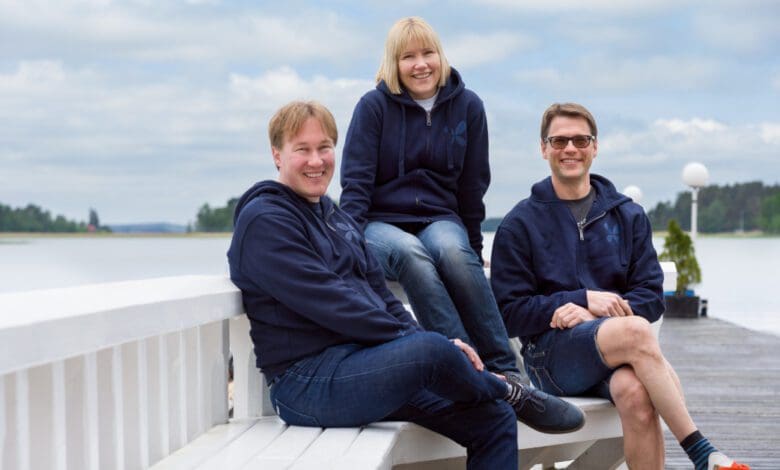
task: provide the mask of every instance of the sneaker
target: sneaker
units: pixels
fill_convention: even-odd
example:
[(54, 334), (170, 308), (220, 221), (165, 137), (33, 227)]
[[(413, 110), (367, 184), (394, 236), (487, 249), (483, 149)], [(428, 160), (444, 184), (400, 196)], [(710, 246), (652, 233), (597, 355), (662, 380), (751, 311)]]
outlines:
[(584, 413), (576, 406), (566, 401), (517, 382), (513, 376), (507, 376), (507, 382), (513, 388), (507, 401), (512, 405), (518, 420), (539, 432), (557, 434), (573, 432), (582, 428), (585, 423)]
[(720, 452), (712, 452), (708, 458), (708, 470), (751, 470), (748, 465), (736, 462)]

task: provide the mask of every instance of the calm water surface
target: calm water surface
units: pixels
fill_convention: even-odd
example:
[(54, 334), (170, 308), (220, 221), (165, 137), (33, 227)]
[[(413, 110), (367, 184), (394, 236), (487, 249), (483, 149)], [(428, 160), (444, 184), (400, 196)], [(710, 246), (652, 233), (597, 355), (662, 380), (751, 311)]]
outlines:
[[(24, 290), (71, 286), (81, 284), (191, 274), (227, 274), (226, 253), (230, 240), (228, 236), (218, 237), (80, 237), (0, 238), (0, 293)], [(697, 293), (709, 301), (709, 316), (725, 319), (752, 329), (780, 334), (780, 300), (776, 265), (780, 260), (780, 238), (735, 238), (706, 237), (697, 239), (696, 248), (703, 275), (703, 283), (695, 288)], [(493, 235), (487, 234), (485, 252), (489, 254)], [(658, 238), (655, 242), (658, 249), (663, 245), (663, 240)]]

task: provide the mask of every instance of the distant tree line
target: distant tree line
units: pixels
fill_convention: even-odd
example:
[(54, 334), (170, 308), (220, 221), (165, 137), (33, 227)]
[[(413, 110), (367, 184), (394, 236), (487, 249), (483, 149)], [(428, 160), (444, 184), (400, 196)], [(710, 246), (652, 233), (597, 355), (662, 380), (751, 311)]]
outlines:
[[(713, 185), (700, 189), (698, 199), (698, 228), (700, 232), (710, 233), (760, 230), (769, 233), (780, 234), (780, 185), (766, 186), (761, 182), (749, 182), (723, 186)], [(677, 220), (683, 230), (690, 230), (691, 193), (687, 191), (678, 194), (675, 202), (660, 202), (647, 213), (655, 230), (664, 230), (672, 219)], [(198, 210), (195, 230), (205, 232), (229, 232), (233, 230), (233, 215), (239, 198), (233, 198), (228, 201), (226, 206), (212, 208), (206, 203)], [(482, 225), (483, 232), (494, 232), (503, 218), (487, 218)]]
[(84, 222), (79, 222), (68, 220), (63, 215), (52, 216), (49, 211), (44, 210), (36, 205), (30, 204), (23, 208), (12, 208), (4, 204), (0, 204), (0, 232), (57, 232), (61, 233), (76, 232), (87, 232), (87, 224)]
[(231, 232), (233, 229), (233, 215), (239, 198), (231, 198), (224, 207), (218, 207), (212, 208), (206, 203), (200, 208), (197, 214), (195, 226), (195, 231), (208, 232)]
[[(698, 228), (700, 232), (710, 233), (760, 230), (769, 233), (780, 233), (780, 185), (766, 186), (761, 182), (749, 182), (723, 186), (713, 185), (702, 188), (698, 195)], [(691, 192), (687, 191), (679, 193), (675, 202), (660, 202), (647, 213), (654, 229), (661, 230), (666, 227), (671, 219), (677, 220), (683, 230), (690, 230), (691, 206)]]

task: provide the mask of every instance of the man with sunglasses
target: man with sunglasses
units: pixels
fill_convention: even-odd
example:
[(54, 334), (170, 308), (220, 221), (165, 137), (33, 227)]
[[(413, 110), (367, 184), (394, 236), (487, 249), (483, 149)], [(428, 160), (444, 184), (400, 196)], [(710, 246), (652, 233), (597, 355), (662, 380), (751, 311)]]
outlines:
[(509, 335), (521, 337), (526, 370), (535, 387), (554, 395), (597, 395), (614, 401), (624, 430), (624, 451), (630, 468), (663, 469), (664, 439), (659, 417), (664, 420), (698, 470), (750, 468), (731, 460), (717, 450), (697, 429), (686, 407), (679, 379), (663, 355), (650, 325), (664, 313), (662, 286), (663, 274), (652, 244), (652, 228), (642, 208), (617, 191), (608, 179), (589, 172), (598, 150), (596, 121), (589, 111), (577, 103), (552, 104), (544, 113), (541, 128), (541, 153), (550, 166), (552, 175), (534, 185), (530, 197), (516, 205), (500, 224), (493, 245), (491, 283)]

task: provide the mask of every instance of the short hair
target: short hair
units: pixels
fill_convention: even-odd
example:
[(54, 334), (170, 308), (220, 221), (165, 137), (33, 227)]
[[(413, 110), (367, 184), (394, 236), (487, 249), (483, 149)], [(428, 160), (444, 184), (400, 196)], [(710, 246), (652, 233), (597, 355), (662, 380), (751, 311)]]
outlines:
[(293, 101), (279, 109), (270, 120), (268, 129), (271, 146), (277, 149), (281, 149), (284, 145), (285, 141), (295, 136), (302, 128), (309, 118), (314, 118), (320, 123), (324, 131), (332, 140), (334, 145), (336, 144), (338, 135), (335, 120), (330, 111), (324, 106), (318, 102), (314, 101)]
[(438, 87), (444, 86), (449, 78), (451, 69), (445, 56), (438, 36), (431, 26), (420, 17), (407, 17), (399, 20), (392, 26), (387, 35), (383, 57), (375, 79), (377, 83), (384, 80), (391, 93), (396, 94), (402, 93), (398, 70), (398, 65), (400, 56), (412, 41), (416, 41), (425, 46), (434, 49), (438, 53), (441, 64), (441, 75)]
[(541, 135), (542, 141), (548, 137), (549, 128), (552, 121), (555, 117), (564, 116), (574, 118), (582, 118), (586, 120), (589, 126), (591, 134), (596, 138), (598, 132), (595, 120), (592, 114), (582, 105), (575, 103), (554, 103), (544, 112), (541, 123)]

